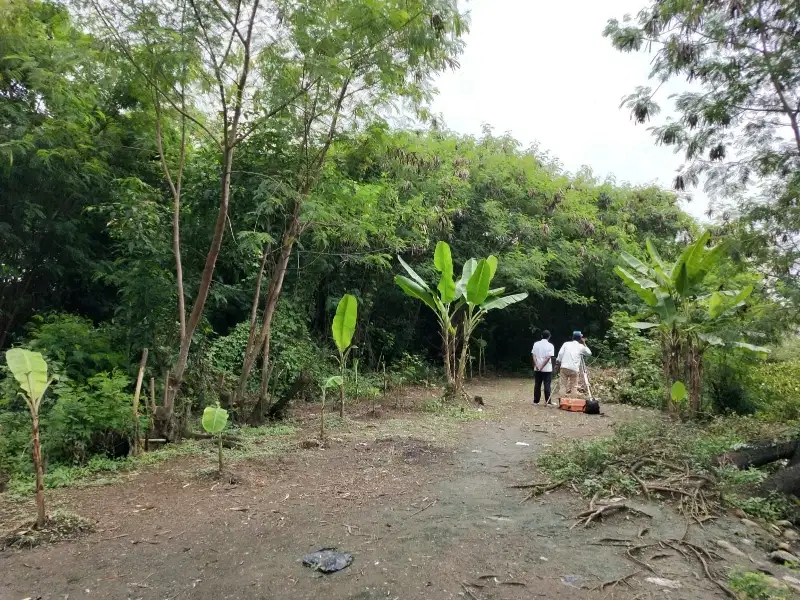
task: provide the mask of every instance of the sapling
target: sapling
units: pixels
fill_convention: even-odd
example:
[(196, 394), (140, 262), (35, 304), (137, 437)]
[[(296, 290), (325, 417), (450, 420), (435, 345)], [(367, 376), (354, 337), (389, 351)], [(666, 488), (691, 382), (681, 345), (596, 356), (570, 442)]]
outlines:
[(353, 359), (354, 379), (354, 398), (357, 402), (359, 398), (358, 379), (358, 369), (359, 361), (358, 357)]
[(321, 412), (320, 435), (320, 441), (323, 441), (325, 437), (325, 412), (324, 414), (325, 407), (326, 391), (330, 388), (339, 386), (340, 388), (343, 384), (343, 378), (340, 376), (332, 376), (327, 379), (321, 387), (322, 396), (321, 403)]
[(347, 357), (352, 349), (351, 345), (357, 322), (357, 299), (353, 296), (349, 294), (345, 294), (341, 299), (338, 304), (335, 316), (332, 323), (332, 335), (338, 351), (338, 360), (340, 368), (340, 381), (339, 385), (340, 397), (340, 417), (344, 418), (344, 379)]
[(228, 412), (217, 403), (215, 406), (209, 406), (205, 408), (202, 418), (202, 426), (205, 431), (211, 435), (217, 436), (218, 442), (218, 467), (219, 475), (221, 478), (223, 471), (223, 455), (222, 451), (223, 445), (223, 438), (222, 433), (226, 426), (228, 421)]
[(37, 527), (43, 527), (46, 520), (43, 471), (39, 429), (39, 409), (45, 393), (53, 379), (47, 377), (47, 365), (41, 353), (17, 348), (6, 351), (6, 361), (11, 372), (22, 390), (22, 395), (30, 411), (32, 423), (33, 458), (36, 483)]

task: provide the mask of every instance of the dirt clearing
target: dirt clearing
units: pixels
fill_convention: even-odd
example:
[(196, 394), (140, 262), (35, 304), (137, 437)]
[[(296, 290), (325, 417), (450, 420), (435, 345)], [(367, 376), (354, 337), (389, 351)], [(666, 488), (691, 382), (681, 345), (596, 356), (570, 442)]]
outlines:
[[(530, 405), (531, 383), (525, 380), (498, 380), (472, 387), (487, 403), (478, 421), (470, 414), (433, 415), (419, 411), (383, 410), (381, 419), (359, 418), (331, 424), (329, 446), (323, 449), (299, 449), (299, 442), (317, 431), (312, 407), (297, 412), (298, 428), (289, 451), (238, 462), (231, 467), (244, 483), (236, 485), (210, 481), (196, 475), (210, 464), (198, 457), (179, 458), (130, 477), (120, 484), (50, 493), (51, 505), (62, 506), (94, 522), (95, 532), (75, 540), (28, 550), (0, 552), (0, 600), (45, 599), (140, 599), (144, 600), (207, 599), (427, 599), (508, 600), (538, 598), (633, 598), (712, 599), (726, 594), (706, 577), (702, 564), (687, 546), (662, 544), (658, 540), (683, 539), (713, 550), (715, 539), (742, 539), (746, 534), (738, 521), (721, 521), (686, 531), (686, 521), (666, 505), (631, 503), (645, 514), (619, 513), (589, 527), (570, 528), (588, 501), (564, 490), (521, 502), (528, 492), (510, 486), (538, 478), (532, 461), (561, 438), (608, 436), (614, 422), (660, 418), (656, 413), (618, 405), (603, 405), (605, 416), (593, 417)], [(301, 565), (303, 554), (330, 547), (354, 553), (354, 564), (339, 573), (323, 576)], [(724, 582), (727, 562), (706, 557), (709, 566)], [(431, 392), (417, 392), (413, 404), (422, 405)]]

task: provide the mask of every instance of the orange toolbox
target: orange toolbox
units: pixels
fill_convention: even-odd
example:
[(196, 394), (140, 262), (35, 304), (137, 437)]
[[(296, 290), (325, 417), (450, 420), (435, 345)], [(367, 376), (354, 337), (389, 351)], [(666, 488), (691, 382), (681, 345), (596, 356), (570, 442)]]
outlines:
[(586, 400), (582, 399), (578, 399), (568, 398), (564, 397), (559, 399), (559, 404), (558, 408), (562, 410), (566, 410), (572, 412), (585, 412)]

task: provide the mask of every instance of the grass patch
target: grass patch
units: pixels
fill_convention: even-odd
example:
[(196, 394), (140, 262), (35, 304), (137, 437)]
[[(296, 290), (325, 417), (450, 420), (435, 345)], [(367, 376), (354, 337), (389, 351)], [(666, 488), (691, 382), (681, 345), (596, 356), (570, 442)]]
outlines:
[(762, 573), (737, 570), (733, 570), (729, 575), (728, 580), (729, 587), (743, 600), (788, 600), (795, 597), (790, 587), (773, 578), (767, 576)]
[(466, 406), (453, 405), (452, 403), (443, 402), (441, 399), (436, 398), (426, 402), (423, 407), (423, 412), (431, 414), (461, 422), (469, 422), (484, 419), (484, 413)]
[[(143, 467), (153, 466), (175, 458), (187, 456), (201, 456), (215, 459), (217, 450), (214, 440), (187, 440), (177, 444), (169, 444), (157, 450), (143, 453), (141, 456), (116, 459), (100, 456), (93, 457), (84, 465), (58, 465), (50, 467), (45, 474), (45, 489), (96, 487), (120, 482), (125, 475)], [(295, 433), (296, 427), (285, 424), (277, 424), (267, 426), (234, 428), (226, 434), (240, 438), (242, 442), (240, 447), (233, 449), (225, 449), (225, 459), (231, 461), (244, 460), (249, 458), (271, 456), (284, 450), (291, 446), (287, 438)], [(12, 500), (26, 498), (33, 494), (35, 487), (33, 475), (15, 475), (10, 479), (6, 493)]]

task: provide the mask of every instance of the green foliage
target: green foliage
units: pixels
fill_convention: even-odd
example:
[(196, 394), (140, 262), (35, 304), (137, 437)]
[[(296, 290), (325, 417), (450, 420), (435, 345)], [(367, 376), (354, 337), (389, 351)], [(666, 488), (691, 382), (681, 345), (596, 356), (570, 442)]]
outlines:
[(114, 456), (127, 453), (127, 441), (132, 433), (131, 415), (132, 411), (132, 395), (129, 391), (130, 379), (118, 370), (110, 373), (99, 373), (91, 377), (84, 383), (75, 383), (67, 380), (56, 383), (52, 392), (56, 399), (55, 404), (43, 418), (44, 442), (45, 453), (51, 463), (80, 464), (86, 463), (94, 454), (104, 454)]
[(203, 429), (208, 433), (212, 435), (219, 435), (226, 427), (228, 420), (228, 412), (218, 405), (214, 406), (209, 406), (204, 409), (201, 422)]
[[(30, 416), (24, 412), (0, 411), (0, 472), (14, 474), (23, 473), (28, 474), (33, 473), (30, 425)], [(25, 492), (30, 493), (30, 485)]]
[(437, 378), (435, 370), (419, 356), (404, 353), (398, 361), (389, 366), (388, 371), (392, 383), (400, 386), (425, 383), (431, 382)]
[(123, 369), (127, 366), (123, 356), (114, 350), (114, 341), (109, 327), (96, 327), (87, 319), (75, 315), (65, 314), (56, 314), (45, 318), (35, 317), (31, 325), (26, 347), (41, 352), (57, 365), (62, 373), (74, 381), (83, 382), (99, 372), (110, 372), (116, 369)]
[(755, 496), (750, 496), (746, 494), (741, 494), (731, 493), (724, 496), (725, 502), (730, 505), (739, 508), (752, 517), (758, 518), (771, 522), (788, 518), (793, 518), (796, 513), (796, 508), (792, 503), (785, 495), (775, 494), (771, 494), (767, 497)]
[(708, 397), (711, 405), (716, 413), (753, 414), (757, 409), (753, 378), (761, 369), (768, 369), (768, 365), (759, 360), (755, 361), (752, 353), (734, 349), (718, 349), (714, 348), (707, 352), (704, 361), (704, 368), (705, 372), (704, 381), (705, 393)]
[(687, 396), (687, 392), (686, 387), (681, 381), (675, 381), (672, 385), (670, 391), (671, 400), (676, 403), (685, 400)]
[[(444, 355), (445, 368), (448, 384), (460, 386), (464, 377), (471, 335), (489, 310), (503, 309), (528, 297), (527, 293), (502, 296), (506, 288), (489, 289), (491, 282), (497, 270), (498, 261), (494, 255), (482, 260), (471, 258), (464, 263), (461, 277), (457, 283), (453, 281), (453, 267), (450, 248), (446, 242), (439, 241), (434, 252), (434, 266), (441, 274), (437, 295), (421, 277), (402, 258), (398, 257), (400, 263), (410, 277), (396, 275), (395, 282), (406, 294), (423, 302), (432, 310), (438, 319), (445, 350)], [(464, 313), (460, 339), (462, 350), (460, 360), (456, 356), (456, 328), (452, 325), (454, 317), (463, 307)]]
[(357, 301), (355, 297), (349, 294), (345, 294), (338, 303), (335, 316), (331, 326), (333, 338), (337, 348), (342, 355), (350, 347), (357, 323)]
[(728, 584), (731, 590), (736, 593), (741, 600), (789, 600), (794, 597), (794, 592), (785, 584), (778, 582), (774, 578), (770, 578), (763, 573), (759, 572), (744, 571), (740, 569), (733, 569), (728, 576)]
[[(271, 359), (274, 363), (271, 385), (273, 395), (280, 395), (288, 389), (300, 373), (305, 371), (316, 381), (323, 382), (333, 365), (330, 355), (313, 341), (309, 332), (305, 312), (297, 304), (286, 299), (279, 302), (272, 324), (271, 347)], [(239, 375), (249, 334), (249, 322), (245, 321), (236, 325), (228, 335), (216, 338), (212, 343), (209, 350), (210, 361), (214, 369), (225, 374), (227, 379), (236, 380)], [(250, 389), (254, 391), (258, 389), (258, 378), (254, 372), (249, 382)]]
[(47, 365), (41, 353), (18, 348), (7, 350), (5, 357), (8, 367), (24, 394), (31, 413), (35, 417), (38, 413), (40, 404), (47, 389), (52, 381), (47, 376), (48, 370)]
[(655, 143), (669, 146), (684, 154), (685, 161), (673, 184), (678, 191), (688, 190), (702, 182), (719, 200), (712, 203), (708, 215), (718, 217), (721, 232), (729, 238), (731, 258), (743, 264), (758, 264), (761, 271), (774, 276), (772, 294), (796, 305), (799, 294), (796, 273), (800, 252), (792, 241), (800, 228), (798, 160), (800, 149), (797, 75), (800, 70), (800, 53), (795, 26), (800, 15), (798, 4), (754, 1), (738, 2), (730, 6), (717, 2), (690, 2), (650, 0), (634, 18), (611, 19), (604, 33), (621, 52), (643, 51), (654, 54), (650, 76), (658, 87), (640, 86), (623, 101), (636, 123), (645, 123), (659, 114), (661, 89), (680, 79), (692, 84), (668, 99), (676, 114), (650, 127)]
[(323, 389), (337, 388), (343, 385), (343, 378), (340, 376), (331, 376), (325, 381), (323, 385)]
[[(645, 314), (657, 321), (630, 323), (633, 328), (641, 330), (657, 329), (662, 347), (663, 365), (670, 387), (665, 406), (673, 409), (688, 396), (691, 412), (696, 415), (700, 411), (702, 386), (702, 355), (709, 347), (726, 345), (759, 353), (768, 353), (769, 349), (738, 341), (742, 334), (738, 328), (744, 320), (742, 315), (746, 300), (753, 292), (753, 285), (747, 285), (738, 290), (724, 291), (713, 276), (720, 274), (724, 243), (718, 243), (708, 250), (712, 235), (708, 230), (693, 242), (687, 245), (674, 263), (665, 263), (650, 240), (646, 244), (650, 263), (645, 263), (625, 251), (620, 255), (627, 268), (617, 265), (615, 271), (627, 287), (636, 293), (647, 306)], [(730, 339), (722, 339), (725, 333)]]
[(633, 320), (627, 313), (620, 311), (613, 313), (609, 330), (605, 341), (611, 359), (607, 361), (618, 369), (612, 390), (615, 399), (623, 403), (654, 408), (661, 406), (666, 385), (664, 381), (661, 351), (658, 343), (649, 335), (641, 335), (631, 325)]
[(765, 419), (776, 422), (782, 423), (800, 420), (800, 359), (795, 359), (783, 362), (769, 362), (748, 368), (746, 372), (746, 387), (748, 395), (760, 416)]

